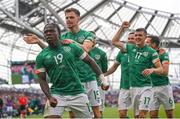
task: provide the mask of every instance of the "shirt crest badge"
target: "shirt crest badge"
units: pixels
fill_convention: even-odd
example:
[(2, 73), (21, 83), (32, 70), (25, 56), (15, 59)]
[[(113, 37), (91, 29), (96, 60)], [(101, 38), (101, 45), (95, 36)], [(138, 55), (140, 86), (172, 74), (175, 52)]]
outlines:
[(95, 57), (96, 60), (99, 60), (100, 59), (100, 55), (96, 54)]
[(64, 51), (68, 52), (72, 49), (70, 47), (66, 46), (62, 48), (64, 49)]
[(147, 57), (148, 56), (148, 52), (143, 52), (144, 57)]
[(82, 42), (86, 39), (85, 38), (84, 36), (80, 36), (79, 38), (78, 36), (78, 42), (80, 43), (84, 43)]

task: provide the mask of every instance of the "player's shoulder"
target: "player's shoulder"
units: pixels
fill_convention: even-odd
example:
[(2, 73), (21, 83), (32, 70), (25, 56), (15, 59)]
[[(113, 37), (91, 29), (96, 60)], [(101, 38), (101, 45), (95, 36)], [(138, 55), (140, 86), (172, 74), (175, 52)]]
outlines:
[(61, 35), (61, 36), (65, 36), (71, 32), (67, 31), (62, 34)]
[(62, 44), (64, 49), (68, 49), (66, 48), (76, 50), (78, 49), (82, 49), (82, 47), (77, 44), (73, 42), (69, 42), (71, 43), (63, 44)]
[(121, 57), (123, 54), (124, 53), (120, 50), (117, 54), (116, 57)]
[(41, 50), (42, 51), (38, 54), (40, 55), (44, 54), (48, 52), (49, 52), (50, 48), (49, 46), (45, 48)]
[(49, 51), (48, 49), (50, 48), (47, 47), (45, 48), (37, 55), (36, 59), (41, 59), (47, 55)]
[(159, 54), (162, 55), (166, 53), (167, 53), (165, 49), (163, 48), (159, 48)]
[(138, 47), (134, 44), (130, 43), (124, 43), (125, 46), (129, 49), (136, 49)]
[(146, 48), (149, 52), (158, 52), (156, 50), (151, 47), (147, 45), (145, 46)]
[(80, 32), (85, 33), (92, 33), (88, 31), (83, 29), (80, 29)]
[(106, 54), (106, 52), (102, 49), (98, 47), (95, 47), (95, 48), (98, 52), (102, 54)]

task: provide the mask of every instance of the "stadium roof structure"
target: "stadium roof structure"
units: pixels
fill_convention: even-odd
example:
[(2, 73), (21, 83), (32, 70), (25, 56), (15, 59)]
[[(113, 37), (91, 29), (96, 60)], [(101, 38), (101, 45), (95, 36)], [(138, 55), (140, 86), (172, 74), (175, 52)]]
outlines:
[[(166, 48), (171, 49), (170, 51), (175, 48), (180, 48), (180, 14), (177, 14), (160, 11), (153, 9), (143, 7), (129, 2), (124, 0), (0, 0), (0, 77), (7, 80), (11, 78), (10, 75), (10, 69), (11, 61), (19, 61), (34, 60), (36, 56), (41, 50), (38, 45), (29, 45), (24, 42), (23, 39), (24, 34), (29, 33), (33, 33), (43, 38), (42, 30), (44, 25), (49, 21), (56, 21), (60, 26), (63, 32), (68, 31), (64, 22), (64, 9), (72, 7), (79, 9), (81, 13), (81, 20), (80, 25), (82, 29), (84, 29), (96, 32), (98, 42), (100, 47), (101, 47), (108, 53), (109, 59), (113, 59), (118, 50), (112, 46), (111, 41), (113, 36), (124, 20), (130, 22), (130, 27), (123, 35), (120, 39), (127, 39), (127, 34), (137, 28), (143, 27), (143, 28), (147, 29), (148, 34), (156, 35), (160, 36), (161, 40), (161, 45)], [(180, 53), (177, 53), (172, 57), (176, 59), (179, 57)], [(179, 62), (174, 60), (174, 64), (178, 64), (179, 67), (180, 60)], [(180, 69), (176, 68), (178, 73), (174, 74), (180, 74)]]

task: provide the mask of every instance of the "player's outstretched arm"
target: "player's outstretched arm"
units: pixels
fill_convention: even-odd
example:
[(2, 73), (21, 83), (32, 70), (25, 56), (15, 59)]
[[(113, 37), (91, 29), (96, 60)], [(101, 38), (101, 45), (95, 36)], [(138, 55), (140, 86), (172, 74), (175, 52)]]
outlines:
[(122, 34), (126, 28), (129, 28), (129, 22), (125, 21), (124, 21), (119, 29), (113, 37), (112, 42), (113, 45), (118, 48), (124, 50), (124, 49), (123, 46), (124, 48), (124, 43), (119, 40)]
[(119, 65), (116, 61), (110, 68), (111, 69), (107, 69), (109, 70), (105, 73), (104, 72), (104, 76), (107, 76), (115, 72)]
[(43, 50), (46, 46), (47, 47), (40, 39), (39, 37), (33, 34), (26, 34), (23, 39), (27, 44), (38, 44)]

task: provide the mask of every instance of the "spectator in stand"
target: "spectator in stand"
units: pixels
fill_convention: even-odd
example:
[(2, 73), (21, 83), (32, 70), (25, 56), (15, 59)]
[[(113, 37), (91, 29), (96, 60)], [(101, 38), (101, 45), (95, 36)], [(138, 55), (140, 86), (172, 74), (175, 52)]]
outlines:
[(0, 118), (3, 118), (3, 103), (4, 105), (2, 97), (0, 95)]
[(7, 96), (6, 103), (5, 103), (7, 111), (8, 117), (11, 118), (12, 118), (13, 114), (13, 101), (11, 96)]
[(22, 93), (19, 97), (18, 101), (19, 103), (20, 117), (21, 118), (25, 118), (26, 116), (26, 107), (28, 102), (28, 98), (23, 94)]

